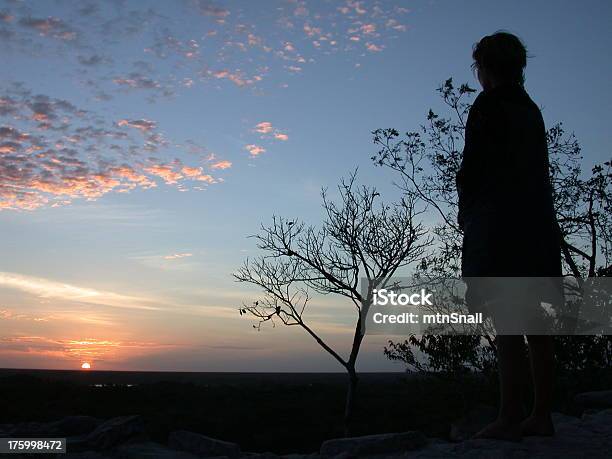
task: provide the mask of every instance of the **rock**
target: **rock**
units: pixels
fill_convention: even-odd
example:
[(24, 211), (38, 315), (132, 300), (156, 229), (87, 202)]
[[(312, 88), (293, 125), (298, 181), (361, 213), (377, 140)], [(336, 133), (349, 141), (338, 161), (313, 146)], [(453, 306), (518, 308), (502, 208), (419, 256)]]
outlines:
[(408, 452), (401, 457), (408, 458), (439, 458), (448, 457), (490, 459), (501, 458), (548, 458), (552, 457), (587, 458), (609, 458), (612, 447), (612, 410), (605, 410), (579, 418), (553, 413), (553, 418), (557, 434), (553, 437), (527, 437), (519, 442), (512, 442), (484, 439), (467, 440), (461, 443), (431, 442), (425, 447), (418, 450)]
[(419, 432), (411, 432), (393, 433), (334, 439), (326, 441), (321, 445), (320, 452), (322, 455), (335, 456), (345, 453), (349, 456), (372, 454), (379, 454), (412, 450), (420, 447), (426, 444), (427, 440), (425, 436)]
[(70, 453), (66, 454), (66, 457), (70, 459), (114, 459), (114, 456), (109, 456), (109, 455), (94, 451), (82, 451), (84, 452)]
[(470, 438), (488, 424), (496, 419), (497, 415), (497, 409), (486, 405), (478, 405), (472, 409), (464, 416), (451, 424), (450, 435), (450, 439), (453, 441), (462, 441)]
[(143, 419), (137, 415), (113, 418), (103, 423), (90, 433), (83, 438), (84, 443), (97, 450), (103, 450), (111, 448), (130, 440), (139, 439), (144, 438), (145, 428)]
[(283, 459), (328, 459), (323, 456), (322, 456), (318, 453), (303, 454), (297, 453), (293, 453), (289, 454), (283, 455), (280, 457)]
[(36, 422), (28, 422), (16, 424), (11, 426), (9, 425), (0, 426), (0, 431), (15, 437), (65, 437), (84, 434), (92, 431), (102, 422), (95, 418), (87, 416), (70, 416), (56, 421), (44, 423)]
[(119, 446), (114, 453), (114, 457), (118, 459), (145, 459), (149, 458), (154, 459), (199, 459), (199, 456), (186, 452), (174, 450), (157, 443), (151, 442), (146, 442), (123, 445)]
[(50, 432), (57, 436), (64, 437), (82, 435), (91, 432), (99, 426), (102, 422), (100, 419), (88, 416), (69, 416), (49, 424)]
[(574, 402), (580, 407), (584, 410), (589, 408), (596, 409), (601, 409), (612, 408), (612, 390), (605, 390), (603, 391), (598, 391), (588, 392), (577, 394), (574, 398)]
[(241, 451), (239, 445), (221, 440), (216, 439), (192, 432), (184, 431), (175, 431), (170, 434), (168, 440), (169, 446), (175, 449), (189, 452), (206, 457), (217, 456), (226, 456), (231, 459), (237, 458), (241, 456)]
[(589, 414), (583, 416), (582, 421), (585, 428), (589, 429), (590, 432), (607, 437), (610, 448), (612, 448), (612, 408), (598, 412)]
[[(256, 453), (247, 452), (243, 452), (242, 455), (242, 459), (281, 459), (281, 456), (272, 452)], [(303, 459), (303, 455), (302, 454), (301, 459)]]

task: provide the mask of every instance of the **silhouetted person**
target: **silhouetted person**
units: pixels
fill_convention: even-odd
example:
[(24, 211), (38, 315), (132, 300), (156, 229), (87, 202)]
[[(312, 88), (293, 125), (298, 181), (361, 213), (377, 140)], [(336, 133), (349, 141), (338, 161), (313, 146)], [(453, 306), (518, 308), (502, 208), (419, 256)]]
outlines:
[[(551, 188), (545, 127), (540, 111), (523, 87), (527, 54), (524, 46), (516, 36), (502, 31), (480, 39), (473, 49), (474, 67), (483, 90), (475, 100), (468, 116), (462, 164), (457, 176), (459, 195), (459, 224), (464, 232), (462, 255), (462, 277), (561, 277), (560, 248)], [(554, 428), (550, 416), (554, 372), (553, 342), (551, 336), (527, 336), (535, 398), (533, 412), (526, 419), (522, 407), (522, 385), (527, 366), (523, 335), (498, 335), (496, 339), (501, 393), (498, 419), (480, 432), (477, 437), (517, 440), (523, 435), (554, 435)], [(468, 278), (468, 306), (473, 307), (488, 300), (482, 293), (471, 288)], [(539, 307), (539, 299), (534, 295), (532, 307)]]

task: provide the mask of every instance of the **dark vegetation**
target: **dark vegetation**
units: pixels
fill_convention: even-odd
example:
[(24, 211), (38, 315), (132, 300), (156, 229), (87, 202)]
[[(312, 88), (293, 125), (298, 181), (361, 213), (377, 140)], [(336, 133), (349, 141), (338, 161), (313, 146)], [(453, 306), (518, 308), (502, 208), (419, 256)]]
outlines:
[[(0, 424), (33, 421), (49, 421), (72, 415), (87, 415), (103, 418), (134, 414), (143, 415), (152, 439), (164, 443), (171, 431), (184, 429), (239, 443), (245, 451), (271, 451), (280, 453), (316, 451), (324, 440), (343, 435), (343, 402), (347, 376), (342, 374), (226, 374), (222, 376), (195, 374), (193, 378), (181, 378), (173, 374), (126, 373), (119, 381), (111, 372), (101, 377), (94, 372), (84, 375), (76, 372), (23, 372), (5, 375), (0, 374)], [(462, 416), (468, 408), (478, 404), (495, 405), (497, 400), (497, 384), (495, 376), (465, 375), (460, 380), (428, 375), (392, 374), (361, 374), (360, 396), (355, 407), (354, 429), (356, 435), (374, 433), (419, 430), (430, 436), (447, 437), (451, 421)], [(593, 371), (573, 371), (562, 375), (556, 391), (555, 410), (578, 415), (571, 401), (575, 394), (584, 391), (610, 388), (612, 381), (612, 372), (609, 368)], [(94, 387), (91, 382), (124, 382), (138, 379), (140, 383), (130, 387), (122, 384)]]

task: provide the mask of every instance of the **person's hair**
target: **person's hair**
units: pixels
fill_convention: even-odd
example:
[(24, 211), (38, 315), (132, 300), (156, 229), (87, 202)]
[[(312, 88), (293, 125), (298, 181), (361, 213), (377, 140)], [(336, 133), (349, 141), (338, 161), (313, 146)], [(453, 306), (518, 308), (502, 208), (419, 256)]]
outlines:
[(520, 39), (516, 35), (503, 31), (499, 31), (493, 34), (483, 37), (480, 41), (473, 46), (473, 51), (472, 56), (474, 60), (472, 67), (483, 70), (495, 78), (506, 83), (516, 83), (523, 85), (525, 80), (524, 73), (524, 69), (527, 63), (527, 49)]

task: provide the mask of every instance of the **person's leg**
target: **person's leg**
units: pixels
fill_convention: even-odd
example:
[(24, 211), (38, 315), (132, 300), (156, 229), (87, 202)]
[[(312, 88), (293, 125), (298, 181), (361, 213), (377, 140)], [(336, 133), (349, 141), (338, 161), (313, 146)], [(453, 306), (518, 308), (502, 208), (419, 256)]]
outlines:
[(554, 360), (553, 337), (541, 335), (532, 335), (527, 337), (529, 348), (532, 375), (535, 395), (533, 409), (531, 415), (521, 423), (521, 431), (523, 435), (530, 435), (549, 436), (554, 435), (554, 428), (551, 417), (552, 401), (554, 386)]
[(520, 424), (524, 416), (522, 404), (522, 391), (527, 365), (524, 340), (524, 336), (506, 335), (498, 335), (496, 340), (500, 386), (500, 407), (497, 420), (487, 426), (477, 434), (474, 438), (493, 438), (507, 440), (520, 440), (521, 436)]

